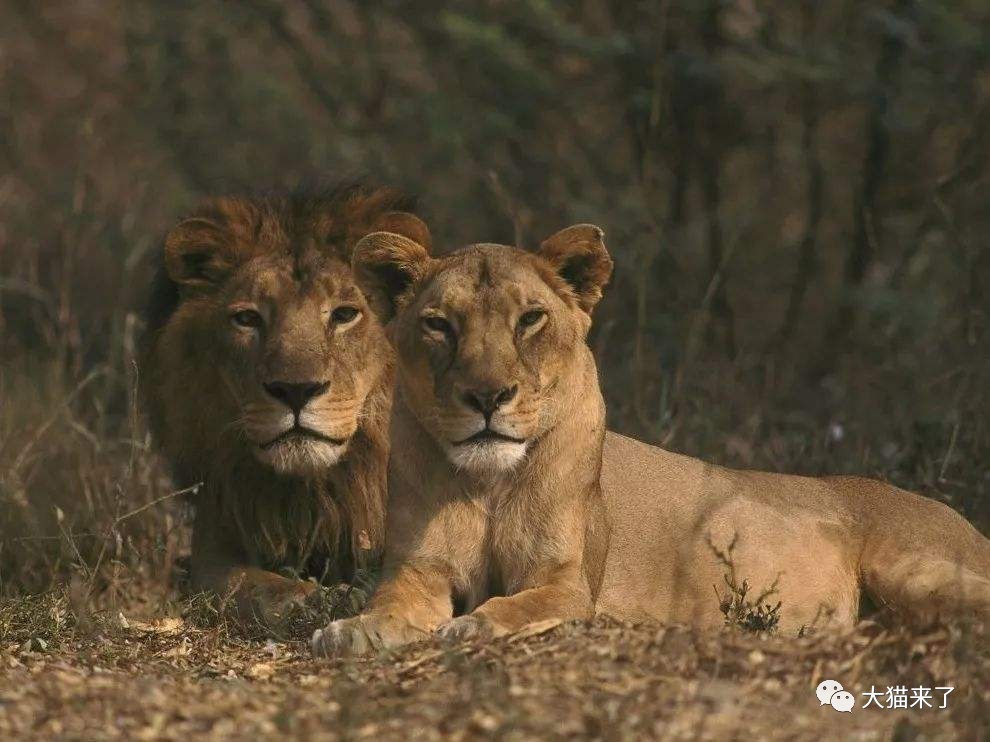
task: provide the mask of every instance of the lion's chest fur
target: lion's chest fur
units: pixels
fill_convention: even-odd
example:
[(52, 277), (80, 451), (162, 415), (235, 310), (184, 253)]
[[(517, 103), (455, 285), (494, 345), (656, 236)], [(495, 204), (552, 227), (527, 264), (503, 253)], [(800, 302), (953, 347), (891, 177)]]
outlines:
[(281, 480), (272, 477), (269, 481), (260, 481), (235, 487), (231, 481), (212, 482), (219, 505), (215, 511), (219, 518), (218, 526), (229, 530), (231, 540), (236, 540), (248, 564), (276, 572), (332, 581), (347, 578), (353, 567), (350, 547), (351, 533), (336, 496), (333, 483), (328, 478), (310, 482)]

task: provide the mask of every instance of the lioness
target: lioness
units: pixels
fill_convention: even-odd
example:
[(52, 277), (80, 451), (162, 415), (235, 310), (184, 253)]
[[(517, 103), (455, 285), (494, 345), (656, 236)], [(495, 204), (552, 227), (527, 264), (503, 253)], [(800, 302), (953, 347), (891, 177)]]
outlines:
[(236, 593), (239, 608), (266, 618), (317, 589), (315, 583), (276, 574), (286, 570), (328, 581), (350, 578), (363, 559), (380, 551), (388, 444), (387, 432), (394, 360), (381, 326), (353, 281), (350, 264), (352, 247), (360, 237), (375, 229), (390, 229), (427, 245), (430, 233), (418, 218), (396, 210), (406, 203), (395, 191), (352, 186), (326, 191), (209, 199), (168, 233), (164, 243), (163, 268), (155, 282), (141, 364), (141, 384), (155, 437), (167, 456), (179, 486), (204, 483), (196, 497), (191, 564), (192, 587), (222, 594)]
[(492, 244), (474, 245), (443, 258), (431, 258), (425, 246), (399, 234), (367, 235), (355, 248), (354, 269), (360, 287), (373, 298), (399, 356), (393, 412), (385, 576), (365, 615), (335, 622), (313, 636), (315, 654), (359, 652), (421, 639), (434, 630), (449, 636), (505, 634), (540, 619), (585, 617), (596, 611), (627, 619), (651, 618), (706, 628), (724, 625), (722, 606), (733, 598), (725, 577), (738, 588), (745, 579), (755, 594), (774, 587), (782, 631), (856, 621), (862, 588), (883, 606), (927, 618), (944, 608), (986, 614), (990, 606), (990, 543), (949, 507), (879, 482), (850, 477), (820, 479), (727, 469), (605, 432), (605, 410), (592, 355), (585, 341), (591, 313), (612, 270), (600, 228), (580, 224), (551, 236), (536, 254)]

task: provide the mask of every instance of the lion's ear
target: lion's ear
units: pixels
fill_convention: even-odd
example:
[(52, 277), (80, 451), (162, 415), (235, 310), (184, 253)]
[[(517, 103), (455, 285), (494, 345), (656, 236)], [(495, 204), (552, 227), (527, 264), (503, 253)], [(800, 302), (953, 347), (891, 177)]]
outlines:
[(592, 224), (578, 224), (563, 229), (542, 242), (540, 248), (540, 255), (549, 262), (558, 274), (573, 290), (581, 309), (589, 315), (601, 298), (603, 289), (612, 274), (613, 263), (604, 245), (604, 231)]
[(204, 288), (219, 282), (228, 274), (234, 262), (229, 243), (229, 236), (213, 221), (200, 217), (194, 217), (181, 222), (168, 233), (165, 239), (164, 253), (165, 267), (172, 280), (181, 285), (192, 288)]
[(388, 232), (398, 234), (410, 239), (424, 248), (428, 254), (432, 247), (432, 238), (428, 226), (418, 217), (411, 213), (406, 212), (394, 211), (385, 214), (377, 219), (369, 232)]
[(431, 260), (425, 246), (399, 233), (380, 231), (364, 236), (355, 246), (352, 261), (352, 268), (356, 282), (383, 323), (390, 321), (410, 294), (413, 284), (424, 275)]

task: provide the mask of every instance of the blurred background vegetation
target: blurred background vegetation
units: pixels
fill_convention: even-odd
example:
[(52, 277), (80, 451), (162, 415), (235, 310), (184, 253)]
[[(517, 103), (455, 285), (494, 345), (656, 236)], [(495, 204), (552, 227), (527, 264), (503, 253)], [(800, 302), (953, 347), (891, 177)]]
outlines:
[(882, 477), (954, 505), (986, 531), (990, 525), (990, 251), (986, 238), (990, 224), (990, 6), (983, 0), (480, 0), (471, 3), (388, 0), (0, 0), (0, 595), (42, 590), (68, 577), (111, 600), (138, 576), (167, 585), (172, 563), (184, 547), (186, 517), (148, 440), (134, 404), (134, 346), (145, 288), (165, 230), (205, 193), (293, 183), (314, 175), (370, 178), (415, 192), (441, 250), (478, 240), (533, 245), (567, 223), (590, 221), (603, 225), (617, 268), (592, 334), (614, 429), (724, 464), (812, 474), (853, 472)]

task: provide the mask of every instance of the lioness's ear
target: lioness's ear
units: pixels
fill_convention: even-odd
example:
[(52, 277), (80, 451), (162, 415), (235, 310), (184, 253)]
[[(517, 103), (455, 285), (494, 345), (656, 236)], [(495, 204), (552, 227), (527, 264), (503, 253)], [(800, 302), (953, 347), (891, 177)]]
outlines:
[(387, 213), (377, 219), (369, 232), (390, 232), (404, 236), (419, 244), (429, 253), (432, 246), (432, 238), (428, 227), (420, 218), (411, 213), (395, 211)]
[(352, 269), (357, 283), (381, 321), (386, 324), (392, 318), (408, 297), (413, 284), (424, 275), (431, 258), (423, 245), (399, 233), (379, 231), (365, 236), (355, 245), (352, 261)]
[(168, 233), (165, 239), (164, 256), (166, 270), (173, 281), (183, 286), (204, 288), (217, 283), (225, 277), (233, 265), (233, 254), (229, 245), (229, 236), (213, 221), (200, 217), (194, 217), (181, 222)]
[(540, 253), (554, 268), (560, 277), (573, 289), (582, 310), (590, 315), (602, 295), (602, 290), (611, 276), (613, 263), (605, 247), (603, 230), (592, 224), (577, 224), (559, 231), (541, 243)]

